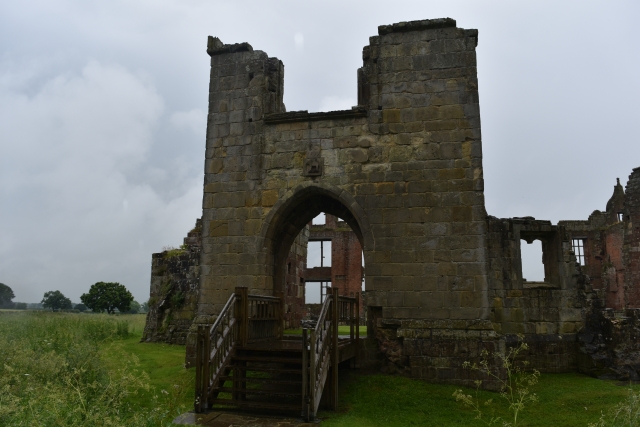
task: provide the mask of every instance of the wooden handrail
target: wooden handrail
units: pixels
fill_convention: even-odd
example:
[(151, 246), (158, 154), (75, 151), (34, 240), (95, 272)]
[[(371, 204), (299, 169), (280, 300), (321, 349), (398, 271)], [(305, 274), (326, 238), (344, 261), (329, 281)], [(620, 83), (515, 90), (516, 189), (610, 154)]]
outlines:
[(238, 325), (235, 308), (237, 299), (235, 292), (230, 297), (215, 321), (211, 327), (207, 328), (203, 325), (198, 326), (196, 352), (196, 377), (195, 412), (201, 412), (209, 408), (211, 399), (214, 398), (212, 391), (216, 386), (219, 380), (235, 351), (235, 346), (238, 339)]
[[(329, 373), (329, 369), (337, 367), (337, 318), (336, 311), (338, 296), (336, 287), (333, 292), (325, 298), (315, 329), (303, 329), (303, 365), (302, 384), (303, 388), (302, 409), (303, 416), (307, 421), (315, 419), (322, 395)], [(337, 372), (337, 369), (332, 369), (332, 373)]]

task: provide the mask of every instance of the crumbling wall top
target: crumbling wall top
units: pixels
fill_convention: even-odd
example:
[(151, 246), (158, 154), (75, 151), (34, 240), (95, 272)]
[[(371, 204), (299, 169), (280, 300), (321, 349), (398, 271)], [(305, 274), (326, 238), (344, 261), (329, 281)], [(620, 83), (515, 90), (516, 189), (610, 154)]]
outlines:
[(378, 27), (378, 34), (383, 35), (393, 33), (415, 31), (430, 29), (437, 29), (451, 27), (456, 27), (456, 21), (451, 18), (441, 18), (437, 19), (420, 20), (405, 22), (401, 22), (389, 25), (382, 25)]
[(253, 52), (253, 48), (250, 44), (246, 42), (233, 44), (225, 44), (217, 37), (209, 36), (207, 46), (207, 53), (211, 56), (219, 55), (226, 53), (243, 52), (245, 51), (249, 52)]

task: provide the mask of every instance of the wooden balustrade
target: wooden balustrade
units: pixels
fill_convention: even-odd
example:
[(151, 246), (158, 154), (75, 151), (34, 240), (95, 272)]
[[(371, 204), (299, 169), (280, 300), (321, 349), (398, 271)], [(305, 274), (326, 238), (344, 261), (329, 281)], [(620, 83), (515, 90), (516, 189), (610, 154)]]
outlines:
[(354, 344), (355, 348), (354, 352), (355, 356), (352, 360), (352, 367), (356, 367), (359, 348), (359, 341), (360, 309), (359, 305), (360, 299), (360, 294), (356, 293), (355, 297), (338, 296), (338, 320), (339, 324), (345, 324), (350, 326), (350, 339)]
[(237, 318), (240, 319), (240, 334), (239, 339), (241, 347), (253, 342), (272, 339), (282, 339), (284, 328), (284, 296), (281, 294), (277, 297), (253, 295), (249, 295), (247, 288), (241, 287), (236, 288), (236, 294), (238, 298), (237, 309)]
[(223, 372), (233, 354), (238, 337), (238, 323), (236, 313), (236, 294), (232, 294), (213, 325), (209, 329), (204, 325), (198, 326), (196, 353), (196, 392), (195, 411), (199, 412), (210, 407), (209, 400), (213, 398), (211, 391), (215, 387), (219, 377)]

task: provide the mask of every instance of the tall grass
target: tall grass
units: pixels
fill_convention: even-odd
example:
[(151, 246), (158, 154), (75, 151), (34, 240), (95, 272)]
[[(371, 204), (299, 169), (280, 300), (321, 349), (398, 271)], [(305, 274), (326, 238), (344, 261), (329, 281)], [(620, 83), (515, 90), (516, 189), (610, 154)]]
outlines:
[[(109, 345), (129, 337), (131, 327), (125, 316), (118, 317), (101, 315), (31, 312), (2, 312), (0, 316), (0, 426), (161, 426), (169, 424), (176, 411), (168, 401), (170, 397), (163, 394), (156, 396), (153, 407), (142, 410), (134, 403), (136, 394), (149, 392), (149, 376), (139, 368), (137, 357), (121, 350), (119, 345)], [(105, 358), (106, 351), (113, 360), (115, 351), (119, 362), (117, 367), (110, 366)]]

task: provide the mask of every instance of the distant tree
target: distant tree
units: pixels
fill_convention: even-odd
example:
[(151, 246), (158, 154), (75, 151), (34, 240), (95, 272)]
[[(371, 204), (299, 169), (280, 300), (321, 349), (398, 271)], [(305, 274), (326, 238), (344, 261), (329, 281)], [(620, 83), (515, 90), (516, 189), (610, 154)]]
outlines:
[(23, 302), (19, 302), (15, 303), (15, 309), (20, 310), (26, 310), (27, 308), (27, 304)]
[(15, 297), (14, 293), (10, 287), (2, 283), (0, 283), (0, 307), (11, 308), (13, 308), (13, 304), (11, 300)]
[(106, 310), (110, 315), (117, 309), (122, 313), (129, 311), (134, 298), (130, 292), (122, 285), (116, 282), (96, 282), (90, 289), (88, 293), (84, 294), (80, 297), (81, 301), (89, 308), (96, 312), (102, 312)]
[(88, 308), (85, 304), (79, 303), (81, 304), (76, 304), (74, 308), (79, 311), (82, 312), (86, 311)]
[(41, 302), (45, 309), (49, 308), (53, 311), (58, 310), (71, 309), (72, 305), (71, 301), (63, 295), (60, 291), (56, 290), (57, 291), (50, 291), (45, 293), (42, 301)]
[(149, 311), (149, 300), (148, 300), (142, 304), (141, 307), (143, 313), (148, 313)]
[(130, 314), (136, 314), (140, 312), (140, 309), (141, 305), (136, 301), (134, 300), (131, 302), (130, 309), (128, 312)]

